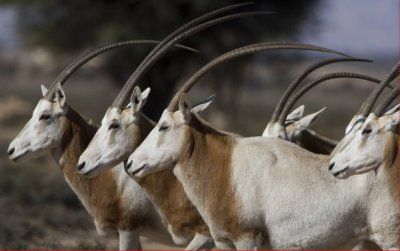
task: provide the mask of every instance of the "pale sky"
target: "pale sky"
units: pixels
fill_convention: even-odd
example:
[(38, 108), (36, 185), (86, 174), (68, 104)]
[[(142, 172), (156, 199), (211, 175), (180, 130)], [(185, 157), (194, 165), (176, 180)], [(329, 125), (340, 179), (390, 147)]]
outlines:
[(309, 29), (306, 24), (303, 30), (302, 42), (311, 43), (357, 55), (373, 54), (378, 56), (380, 54), (390, 54), (399, 55), (399, 0), (323, 0), (321, 6), (318, 11), (318, 16), (322, 24), (317, 29), (318, 33), (312, 33), (313, 29)]
[(11, 7), (1, 7), (0, 10), (0, 47), (10, 48), (14, 48), (18, 46), (17, 44), (18, 42), (17, 35), (15, 30), (16, 28), (15, 17), (15, 10)]
[[(399, 0), (322, 0), (319, 8), (317, 11), (320, 22), (320, 26), (315, 29), (310, 28), (310, 24), (304, 26), (299, 40), (302, 42), (310, 43), (342, 51), (350, 54), (356, 56), (380, 55), (385, 56), (390, 55), (399, 56)], [(7, 48), (13, 48), (18, 47), (18, 36), (15, 30), (15, 10), (11, 7), (0, 7), (0, 47)]]

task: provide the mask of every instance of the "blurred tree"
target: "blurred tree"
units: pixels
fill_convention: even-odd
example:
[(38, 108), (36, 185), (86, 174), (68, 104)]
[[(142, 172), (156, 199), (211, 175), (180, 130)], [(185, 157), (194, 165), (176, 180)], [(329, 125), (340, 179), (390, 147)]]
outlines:
[[(215, 1), (211, 0), (200, 0), (196, 1), (184, 0), (121, 0), (117, 1), (97, 0), (66, 0), (62, 1), (46, 0), (27, 1), (0, 0), (0, 4), (12, 4), (18, 6), (18, 26), (27, 46), (38, 46), (47, 47), (56, 53), (68, 51), (76, 53), (82, 49), (115, 41), (133, 39), (161, 39), (180, 25), (191, 19), (211, 10), (242, 1), (228, 0)], [(255, 10), (272, 11), (276, 13), (267, 16), (249, 17), (219, 25), (198, 34), (184, 43), (200, 50), (202, 55), (194, 55), (182, 50), (176, 50), (159, 62), (149, 73), (143, 83), (153, 85), (152, 97), (146, 108), (151, 117), (158, 116), (172, 92), (178, 77), (184, 77), (200, 63), (206, 63), (205, 59), (210, 59), (227, 50), (253, 42), (268, 41), (273, 41), (296, 38), (300, 27), (306, 21), (315, 21), (314, 11), (319, 0), (262, 0), (242, 10)], [(126, 50), (126, 53), (113, 53), (108, 64), (104, 68), (115, 80), (116, 84), (122, 85), (134, 68), (150, 49), (141, 47), (136, 50)], [(229, 64), (229, 74), (223, 73), (216, 75), (225, 82), (236, 79), (233, 83), (240, 85), (236, 78), (241, 79), (239, 70), (241, 59)], [(223, 84), (214, 82), (214, 88), (222, 88)], [(236, 85), (232, 90), (239, 90)], [(231, 95), (228, 100), (233, 101)]]

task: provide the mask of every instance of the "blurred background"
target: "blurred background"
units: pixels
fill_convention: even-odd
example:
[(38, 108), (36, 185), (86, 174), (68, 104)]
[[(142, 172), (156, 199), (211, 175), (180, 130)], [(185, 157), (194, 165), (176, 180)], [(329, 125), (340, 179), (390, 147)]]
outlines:
[[(9, 143), (28, 120), (35, 105), (41, 96), (40, 85), (52, 81), (63, 68), (81, 52), (92, 47), (129, 39), (161, 39), (183, 23), (208, 11), (242, 1), (182, 0), (141, 0), (101, 1), (79, 0), (53, 1), (48, 0), (26, 1), (0, 0), (0, 244), (1, 248), (116, 248), (116, 240), (99, 237), (90, 218), (66, 183), (58, 167), (50, 157), (46, 156), (26, 162), (11, 163), (6, 156), (6, 150)], [(221, 24), (192, 36), (183, 43), (200, 51), (198, 55), (182, 50), (173, 50), (153, 67), (142, 82), (142, 87), (151, 86), (152, 91), (144, 112), (156, 121), (175, 89), (197, 69), (213, 58), (229, 50), (252, 43), (274, 41), (292, 41), (309, 43), (341, 51), (350, 55), (374, 60), (374, 63), (341, 63), (326, 67), (313, 74), (311, 79), (324, 73), (338, 71), (350, 71), (367, 74), (380, 79), (388, 72), (399, 56), (399, 2), (395, 0), (343, 0), (339, 1), (317, 0), (262, 0), (242, 10), (272, 11), (276, 14), (245, 18)], [(191, 91), (192, 101), (198, 101), (213, 93), (217, 94), (216, 103), (203, 115), (215, 126), (247, 136), (261, 135), (279, 98), (289, 83), (309, 65), (322, 59), (335, 56), (314, 52), (275, 51), (254, 54), (233, 60), (216, 68), (200, 80), (198, 86)], [(131, 73), (149, 51), (149, 46), (140, 46), (118, 49), (107, 53), (90, 62), (70, 78), (65, 87), (68, 103), (86, 117), (99, 123), (106, 109)], [(360, 80), (334, 80), (315, 88), (297, 103), (306, 105), (306, 113), (314, 112), (325, 106), (328, 108), (313, 127), (318, 132), (331, 138), (340, 139), (347, 123), (374, 85)], [(156, 247), (147, 241), (144, 247)]]

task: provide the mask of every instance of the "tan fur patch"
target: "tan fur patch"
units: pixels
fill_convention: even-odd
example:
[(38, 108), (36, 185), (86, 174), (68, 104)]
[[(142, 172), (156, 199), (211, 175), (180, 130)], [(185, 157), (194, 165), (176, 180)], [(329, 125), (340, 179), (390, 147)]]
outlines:
[[(387, 142), (385, 146), (385, 154), (384, 158), (385, 162), (382, 164), (388, 173), (388, 181), (390, 185), (391, 194), (394, 199), (400, 203), (400, 179), (399, 181), (400, 175), (400, 152), (398, 151), (400, 140), (397, 134), (391, 134), (387, 136)], [(400, 220), (400, 215), (399, 218)]]
[(204, 222), (197, 210), (187, 197), (180, 182), (176, 178), (172, 172), (172, 168), (169, 168), (157, 173), (150, 174), (141, 179), (137, 180), (139, 184), (157, 206), (163, 213), (166, 221), (172, 228), (172, 230), (176, 235), (192, 237), (197, 233), (200, 233), (206, 235), (210, 235), (207, 225)]

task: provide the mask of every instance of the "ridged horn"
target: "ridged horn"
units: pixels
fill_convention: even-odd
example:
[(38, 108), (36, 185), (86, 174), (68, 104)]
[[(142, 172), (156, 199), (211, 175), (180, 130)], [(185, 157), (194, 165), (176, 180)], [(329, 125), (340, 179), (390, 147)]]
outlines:
[(350, 78), (361, 79), (376, 83), (380, 83), (380, 80), (377, 79), (366, 75), (356, 73), (348, 72), (336, 72), (334, 73), (330, 73), (322, 76), (310, 82), (304, 86), (291, 97), (287, 104), (284, 108), (277, 122), (281, 125), (284, 125), (286, 118), (290, 111), (298, 100), (306, 93), (312, 88), (328, 80), (336, 79), (341, 78)]
[(196, 81), (210, 70), (215, 67), (231, 59), (241, 56), (253, 53), (264, 50), (292, 49), (307, 50), (324, 52), (338, 54), (344, 56), (351, 57), (347, 55), (340, 52), (325, 48), (317, 46), (306, 44), (297, 43), (281, 42), (268, 42), (262, 43), (253, 44), (238, 48), (231, 51), (227, 52), (211, 61), (204, 66), (194, 74), (184, 83), (173, 97), (167, 108), (168, 111), (173, 111), (177, 105), (181, 94), (189, 91), (196, 82)]
[(278, 119), (283, 109), (285, 104), (288, 100), (290, 96), (303, 80), (307, 77), (314, 71), (324, 66), (335, 63), (344, 62), (373, 62), (370, 60), (354, 58), (331, 58), (333, 59), (329, 59), (315, 63), (306, 68), (297, 78), (292, 81), (280, 99), (273, 113), (271, 120), (271, 122), (276, 122)]
[(358, 115), (360, 115), (366, 118), (371, 111), (373, 106), (377, 100), (379, 96), (387, 85), (396, 78), (399, 74), (399, 72), (400, 62), (398, 62), (384, 80), (381, 81), (380, 85), (379, 85), (373, 90), (369, 96), (362, 105), (359, 111), (358, 110)]
[(133, 73), (127, 81), (122, 89), (114, 101), (112, 106), (119, 109), (123, 107), (125, 101), (128, 97), (134, 86), (136, 82), (140, 81), (140, 79), (150, 68), (155, 63), (175, 44), (184, 39), (202, 30), (220, 23), (235, 19), (240, 18), (257, 15), (270, 14), (270, 12), (244, 12), (242, 13), (228, 15), (205, 22), (198, 25), (176, 36), (172, 39), (163, 47), (155, 53), (153, 57), (149, 60), (140, 64)]
[(378, 117), (382, 116), (385, 112), (390, 104), (397, 98), (399, 97), (400, 93), (400, 86), (397, 86), (390, 92), (388, 96), (386, 96), (384, 100), (376, 107), (373, 113)]
[[(49, 89), (44, 98), (47, 100), (52, 101), (54, 98), (56, 86), (59, 82), (62, 86), (68, 78), (77, 70), (82, 66), (97, 56), (113, 49), (124, 47), (132, 46), (140, 44), (151, 45), (158, 44), (160, 41), (152, 40), (127, 40), (129, 41), (124, 41), (113, 43), (103, 46), (91, 49), (83, 53), (79, 56), (71, 63), (50, 83)], [(193, 51), (197, 51), (189, 47), (178, 45), (178, 47)]]

